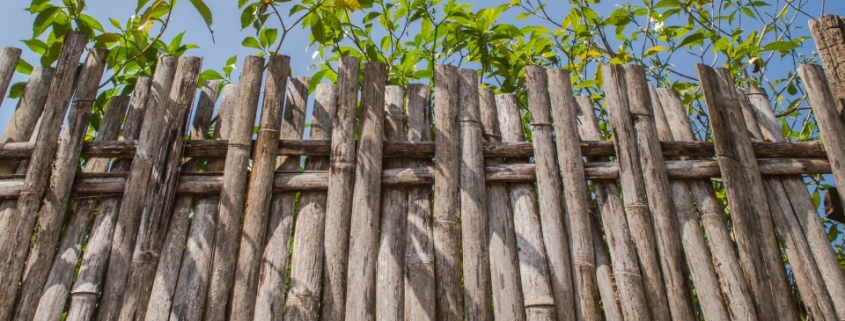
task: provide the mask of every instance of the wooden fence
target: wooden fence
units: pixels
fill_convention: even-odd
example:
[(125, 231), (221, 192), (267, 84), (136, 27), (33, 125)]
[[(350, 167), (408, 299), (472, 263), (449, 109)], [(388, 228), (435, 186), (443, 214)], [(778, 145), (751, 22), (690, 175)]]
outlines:
[[(814, 320), (845, 320), (845, 279), (801, 174), (833, 173), (836, 182), (845, 182), (845, 130), (822, 67), (805, 64), (799, 71), (810, 97), (824, 142), (793, 143), (785, 141), (764, 90), (737, 91), (727, 71), (697, 65), (714, 142), (695, 142), (686, 112), (677, 92), (648, 85), (641, 66), (602, 66), (613, 141), (604, 141), (591, 100), (573, 96), (569, 75), (565, 71), (526, 67), (531, 142), (527, 142), (516, 97), (478, 87), (476, 70), (436, 66), (434, 85), (385, 86), (386, 66), (346, 57), (340, 60), (337, 84), (319, 84), (309, 105), (308, 77), (291, 77), (288, 56), (246, 57), (239, 84), (206, 83), (196, 98), (201, 59), (161, 57), (153, 76), (140, 78), (132, 96), (111, 99), (94, 138), (85, 140), (107, 51), (91, 48), (77, 78), (77, 65), (85, 45), (84, 35), (69, 33), (56, 68), (36, 68), (4, 134), (0, 152), (0, 320), (227, 320), (605, 320), (797, 320), (806, 313)], [(19, 50), (7, 49), (0, 54), (0, 89), (6, 90)], [(724, 208), (715, 194), (713, 177), (720, 177), (729, 205)], [(307, 110), (312, 110), (309, 140), (303, 140)], [(263, 90), (258, 131), (253, 130)]]

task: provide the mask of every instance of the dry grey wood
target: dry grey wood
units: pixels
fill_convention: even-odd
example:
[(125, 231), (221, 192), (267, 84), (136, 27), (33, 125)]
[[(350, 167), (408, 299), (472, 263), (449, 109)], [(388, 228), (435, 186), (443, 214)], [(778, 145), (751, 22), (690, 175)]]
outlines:
[(458, 70), (453, 66), (435, 66), (435, 104), (435, 176), (434, 197), (436, 201), (433, 208), (434, 222), (433, 228), (435, 252), (436, 283), (437, 311), (435, 320), (463, 320), (464, 303), (461, 292), (462, 282), (460, 235), (461, 226), (459, 212), (454, 210), (460, 206), (459, 176), (460, 172), (460, 134), (457, 121), (459, 101)]
[[(630, 105), (615, 110), (610, 108), (610, 113), (616, 112), (631, 113), (636, 141), (616, 140), (617, 144), (637, 144), (640, 169), (634, 171), (635, 179), (643, 179), (651, 212), (657, 246), (666, 287), (670, 311), (673, 320), (692, 320), (697, 319), (688, 281), (689, 272), (684, 261), (684, 253), (680, 236), (678, 220), (672, 201), (672, 193), (667, 176), (665, 163), (661, 153), (648, 85), (643, 67), (628, 63), (623, 67)], [(718, 319), (727, 319), (726, 312), (710, 305), (708, 301), (708, 318)], [(624, 163), (620, 163), (620, 174), (625, 172)], [(619, 149), (630, 149), (624, 147)]]
[[(434, 244), (432, 227), (433, 223), (431, 200), (432, 190), (431, 186), (425, 186), (408, 189), (406, 238), (405, 245), (405, 320), (435, 320), (436, 311), (435, 304), (435, 279)], [(408, 86), (407, 97), (407, 140), (415, 142), (431, 141), (431, 133), (430, 88), (426, 85), (412, 84)], [(429, 159), (422, 159), (406, 160), (408, 166), (428, 166), (432, 163)]]
[[(64, 229), (57, 255), (48, 274), (48, 278), (42, 290), (38, 293), (40, 297), (34, 314), (34, 319), (45, 320), (53, 320), (61, 318), (79, 258), (82, 252), (82, 243), (88, 231), (89, 226), (94, 217), (94, 210), (97, 203), (97, 198), (85, 198), (77, 200), (72, 209), (72, 213)], [(110, 100), (96, 137), (100, 141), (116, 140), (128, 106), (129, 96), (116, 96)], [(103, 172), (108, 171), (109, 159), (88, 159), (85, 164), (84, 172)]]
[[(174, 203), (167, 232), (150, 294), (150, 298), (146, 308), (145, 320), (167, 320), (170, 316), (170, 312), (176, 287), (188, 232), (190, 226), (191, 210), (194, 200), (192, 196), (180, 196)], [(194, 114), (194, 118), (190, 131), (190, 140), (203, 140), (208, 138), (208, 132), (212, 122), (212, 118), (219, 88), (221, 83), (217, 81), (208, 81), (203, 84)], [(198, 172), (202, 163), (202, 158), (192, 158), (182, 165), (181, 172)]]
[(593, 321), (601, 319), (598, 290), (596, 282), (595, 266), (595, 251), (593, 247), (593, 238), (590, 226), (589, 201), (587, 193), (582, 189), (587, 185), (584, 175), (584, 164), (580, 151), (580, 139), (578, 135), (576, 116), (579, 108), (572, 92), (570, 75), (566, 71), (559, 69), (548, 70), (549, 86), (556, 141), (558, 163), (562, 179), (567, 217), (566, 223), (571, 239), (571, 248), (573, 267), (573, 281), (575, 297), (576, 316), (578, 320), (584, 320)]
[(629, 105), (629, 97), (627, 93), (627, 85), (623, 68), (619, 66), (603, 65), (602, 70), (605, 81), (605, 88), (608, 98), (607, 102), (610, 113), (610, 122), (616, 148), (616, 152), (620, 168), (620, 179), (622, 188), (626, 193), (624, 199), (625, 209), (642, 270), (646, 296), (652, 316), (655, 320), (668, 320), (671, 314), (666, 291), (666, 286), (663, 281), (664, 275), (658, 254), (657, 242), (653, 224), (653, 219), (646, 195), (646, 189), (642, 176), (642, 166), (639, 161), (639, 152), (635, 143), (636, 139), (633, 122), (628, 112), (618, 112), (627, 110)]
[[(407, 207), (407, 190), (403, 188), (391, 188), (382, 190), (380, 229), (378, 245), (376, 276), (376, 320), (404, 320), (405, 286), (404, 262), (406, 217)], [(384, 122), (384, 135), (386, 141), (405, 141), (405, 118), (404, 107), (405, 95), (403, 87), (391, 85), (385, 87)], [(384, 159), (383, 168), (399, 168), (404, 167), (404, 158), (400, 157)]]
[(1, 105), (15, 72), (16, 66), (21, 55), (22, 51), (21, 49), (12, 47), (4, 47), (0, 52), (0, 103)]
[[(288, 263), (290, 240), (292, 233), (296, 194), (291, 190), (281, 193), (275, 190), (270, 206), (269, 219), (266, 227), (267, 231), (264, 241), (263, 255), (261, 259), (262, 265), (259, 271), (258, 291), (254, 319), (279, 319), (283, 317), (281, 312), (285, 301), (285, 296), (281, 284), (285, 284)], [(303, 136), (308, 88), (310, 78), (304, 77), (296, 77), (288, 83), (287, 106), (284, 112), (281, 136), (288, 139), (301, 140)], [(292, 171), (297, 172), (300, 168), (300, 156), (288, 156), (276, 159), (277, 172)]]
[[(171, 320), (198, 320), (202, 315), (211, 272), (212, 251), (217, 224), (217, 217), (219, 201), (219, 189), (215, 195), (207, 196), (197, 200), (191, 226), (183, 255), (178, 279), (176, 283), (169, 316)], [(237, 99), (238, 89), (238, 84), (228, 84), (224, 86), (213, 137), (216, 140), (223, 140), (228, 138), (232, 123), (232, 116)], [(225, 166), (225, 159), (215, 158), (209, 158), (206, 167), (206, 172), (221, 172)]]
[[(116, 223), (122, 197), (118, 196), (101, 198), (97, 215), (89, 232), (88, 239), (74, 284), (71, 290), (70, 305), (67, 316), (67, 320), (90, 320), (93, 316), (101, 286), (105, 280), (104, 276), (109, 258)], [(144, 76), (139, 78), (130, 104), (121, 139), (126, 140), (133, 140), (138, 139), (145, 114), (152, 108), (148, 107), (154, 102), (150, 100), (152, 78)], [(131, 159), (116, 159), (112, 165), (111, 172), (125, 172), (129, 170), (131, 165)], [(174, 69), (168, 69), (171, 77)]]
[[(803, 180), (800, 176), (782, 176), (780, 179), (786, 192), (790, 195), (790, 200), (797, 218), (800, 223), (808, 242), (825, 284), (832, 298), (838, 298), (845, 297), (845, 276), (841, 272), (835, 254), (830, 246), (825, 230), (812, 202)], [(772, 109), (765, 91), (759, 88), (750, 88), (748, 94), (750, 105), (754, 108), (764, 139), (776, 142), (785, 142), (783, 135)], [(839, 316), (845, 316), (845, 303), (840, 300), (834, 300), (833, 303)]]
[(827, 75), (833, 99), (833, 103), (840, 118), (845, 117), (845, 58), (842, 54), (845, 50), (845, 23), (843, 23), (842, 18), (835, 14), (827, 14), (815, 19), (809, 19), (809, 26), (811, 31), (823, 65)]
[(713, 128), (718, 160), (723, 173), (723, 181), (725, 185), (730, 206), (735, 236), (741, 264), (752, 293), (759, 319), (773, 319), (779, 317), (777, 309), (771, 309), (775, 301), (770, 281), (771, 277), (767, 266), (766, 259), (761, 250), (764, 243), (752, 204), (767, 206), (767, 202), (763, 202), (759, 199), (752, 200), (749, 192), (750, 184), (744, 174), (745, 168), (741, 162), (740, 141), (749, 141), (745, 128), (737, 131), (738, 124), (731, 124), (738, 121), (737, 115), (738, 111), (725, 104), (732, 96), (733, 87), (729, 92), (722, 92), (717, 74), (713, 69), (702, 65), (696, 65), (701, 80), (710, 121)]
[(605, 247), (606, 246), (602, 238), (602, 235), (598, 228), (598, 221), (593, 216), (593, 235), (596, 263), (597, 284), (602, 301), (602, 305), (606, 320), (619, 321), (623, 320), (622, 313), (619, 308), (618, 302), (616, 298), (616, 292), (614, 287), (611, 262)]
[[(638, 262), (635, 243), (632, 238), (628, 223), (625, 218), (623, 207), (616, 181), (612, 180), (594, 180), (597, 204), (599, 209), (612, 262), (612, 267), (618, 295), (621, 312), (624, 319), (633, 320), (646, 319), (650, 318), (650, 310), (645, 294), (645, 286)], [(589, 98), (585, 97), (578, 97), (579, 108), (578, 123), (579, 133), (582, 140), (602, 140), (603, 136), (600, 130), (598, 121)], [(589, 159), (591, 162), (607, 160), (593, 157)]]
[[(524, 297), (522, 291), (517, 242), (512, 212), (509, 202), (509, 190), (507, 184), (487, 184), (486, 191), (486, 199), (488, 211), (488, 230), (491, 283), (493, 288), (493, 306), (496, 319), (501, 320), (525, 320)], [(486, 142), (501, 142), (501, 132), (495, 98), (493, 91), (486, 88), (479, 88), (480, 119), (483, 130), (483, 137)], [(486, 159), (485, 165), (494, 165), (502, 163), (502, 159)]]
[[(50, 67), (39, 67), (34, 67), (27, 85), (17, 107), (13, 113), (0, 140), (0, 145), (4, 145), (16, 142), (25, 142), (29, 141), (45, 105), (49, 88), (52, 80), (54, 69)], [(13, 174), (18, 166), (19, 161), (8, 161), (4, 160), (0, 162), (0, 174)], [(35, 148), (34, 143), (31, 148)]]
[[(710, 180), (696, 180), (687, 182), (693, 197), (706, 233), (712, 255), (713, 263), (717, 270), (722, 291), (727, 308), (734, 319), (753, 320), (757, 318), (748, 284), (737, 259), (737, 253), (724, 216), (721, 204), (716, 197)], [(660, 88), (658, 94), (667, 124), (676, 124), (676, 126), (669, 126), (673, 139), (683, 141), (694, 141), (692, 129), (682, 101), (676, 92), (670, 89)], [(692, 228), (697, 228), (693, 224)]]
[(382, 151), (384, 136), (384, 126), (385, 80), (387, 76), (387, 65), (368, 61), (364, 67), (364, 74), (361, 93), (359, 142), (356, 157), (356, 166), (350, 229), (347, 283), (347, 298), (354, 298), (346, 301), (346, 318), (353, 320), (374, 320), (376, 315), (375, 309), (377, 250), (379, 227), (379, 216), (381, 196), (381, 185)]
[(353, 57), (342, 57), (338, 65), (338, 106), (333, 118), (331, 141), (331, 158), (326, 209), (325, 259), (320, 319), (326, 321), (340, 321), (345, 319), (347, 259), (354, 176), (356, 143), (355, 138), (355, 123), (358, 98), (360, 60)]
[[(229, 318), (235, 320), (248, 320), (254, 318), (259, 275), (258, 274), (262, 264), (260, 257), (264, 251), (264, 242), (267, 229), (268, 215), (271, 199), (271, 188), (273, 175), (277, 166), (276, 156), (282, 123), (284, 103), (290, 69), (290, 57), (281, 55), (271, 56), (267, 69), (263, 106), (260, 118), (256, 144), (253, 155), (252, 168), (247, 193), (246, 206), (243, 216), (243, 224), (234, 283), (232, 309)], [(289, 109), (298, 107), (304, 110), (302, 105), (288, 104)], [(296, 96), (295, 91), (289, 94)]]
[[(73, 92), (72, 84), (85, 41), (85, 35), (74, 32), (66, 35), (54, 75), (55, 81), (51, 84), (41, 121), (43, 125), (39, 128), (36, 140), (36, 148), (29, 162), (22, 193), (9, 220), (14, 226), (14, 230), (6, 231), (0, 250), (0, 287), (0, 319), (4, 320), (10, 318), (15, 302), (15, 296), (18, 282), (27, 277), (24, 268), (39, 208), (48, 186), (48, 181), (70, 186), (76, 163), (69, 173), (65, 165), (69, 161), (68, 157), (63, 157), (62, 165), (56, 178), (65, 177), (67, 181), (55, 180), (51, 179), (51, 168), (58, 143), (57, 139)], [(92, 79), (98, 68), (96, 54), (91, 54), (91, 60), (86, 63), (89, 77)], [(69, 156), (76, 148), (68, 146), (61, 156)], [(51, 203), (61, 198), (61, 194), (57, 194)], [(44, 228), (45, 224), (39, 224), (39, 230)], [(74, 119), (81, 115), (78, 110)], [(43, 287), (43, 279), (39, 284)]]
[[(320, 191), (307, 191), (300, 194), (300, 211), (297, 217), (291, 263), (290, 289), (286, 301), (285, 319), (291, 321), (309, 321), (318, 319), (324, 255), (324, 245), (326, 192)], [(337, 86), (333, 84), (319, 84), (316, 89), (310, 131), (310, 139), (314, 140), (331, 138), (332, 130), (332, 119), (335, 114), (337, 103)], [(305, 170), (329, 170), (329, 159), (325, 157), (309, 157), (306, 161)]]
[(228, 141), (229, 149), (227, 153), (225, 163), (223, 188), (220, 194), (217, 230), (215, 236), (211, 273), (204, 314), (204, 320), (222, 320), (229, 317), (231, 299), (230, 297), (235, 276), (236, 260), (241, 233), (241, 216), (245, 207), (247, 180), (246, 172), (249, 163), (250, 147), (261, 87), (265, 59), (248, 55), (244, 60), (237, 99), (231, 122), (230, 136)]
[(488, 218), (483, 170), (484, 164), (481, 145), (483, 141), (480, 119), (479, 95), (476, 69), (458, 69), (458, 80), (460, 105), (459, 114), (461, 161), (460, 166), (460, 197), (464, 287), (465, 320), (493, 320), (493, 313), (490, 299), (492, 296), (490, 275), (489, 246), (487, 236)]
[(553, 294), (557, 307), (557, 319), (562, 320), (572, 320), (576, 318), (575, 313), (574, 290), (572, 278), (572, 267), (570, 255), (570, 241), (566, 225), (563, 219), (564, 213), (564, 201), (561, 197), (563, 189), (556, 161), (554, 143), (552, 137), (552, 127), (550, 113), (551, 106), (548, 90), (548, 80), (544, 69), (536, 66), (527, 66), (525, 70), (528, 90), (528, 98), (533, 141), (535, 153), (535, 162), (537, 166), (537, 178), (540, 214), (544, 241), (546, 248), (550, 267), (549, 271)]

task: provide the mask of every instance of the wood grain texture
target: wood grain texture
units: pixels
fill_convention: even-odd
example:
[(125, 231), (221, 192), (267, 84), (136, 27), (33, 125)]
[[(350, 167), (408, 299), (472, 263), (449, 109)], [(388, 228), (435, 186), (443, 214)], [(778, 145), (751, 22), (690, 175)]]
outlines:
[(842, 54), (845, 50), (845, 23), (840, 16), (833, 14), (827, 14), (815, 19), (809, 19), (808, 23), (821, 59), (822, 64), (827, 75), (828, 81), (832, 95), (834, 105), (840, 118), (845, 120), (845, 86), (845, 58)]
[[(0, 140), (0, 145), (7, 146), (7, 144), (18, 142), (28, 142), (31, 138), (45, 105), (51, 83), (53, 76), (54, 69), (50, 67), (44, 67), (38, 66), (33, 68), (29, 80), (16, 109), (12, 114)], [(0, 174), (13, 174), (19, 166), (19, 161), (0, 160)], [(32, 144), (33, 150), (36, 146)]]
[(4, 47), (0, 52), (0, 105), (2, 103), (10, 84), (16, 68), (19, 59), (22, 53), (22, 49), (11, 47)]

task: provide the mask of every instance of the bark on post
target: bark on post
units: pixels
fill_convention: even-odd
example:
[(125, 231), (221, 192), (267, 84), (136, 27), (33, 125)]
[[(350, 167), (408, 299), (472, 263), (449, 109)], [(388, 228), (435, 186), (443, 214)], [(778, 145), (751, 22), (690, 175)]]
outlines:
[(437, 304), (436, 320), (462, 320), (464, 316), (464, 304), (461, 291), (462, 285), (460, 234), (461, 226), (459, 212), (455, 209), (460, 207), (459, 181), (460, 169), (460, 135), (457, 121), (459, 100), (458, 71), (455, 66), (435, 66), (435, 143), (435, 168), (434, 205), (434, 222), (433, 231), (434, 237), (436, 278), (435, 279)]
[(224, 185), (220, 195), (218, 220), (212, 263), (212, 272), (206, 302), (204, 320), (221, 320), (228, 317), (231, 290), (234, 279), (236, 261), (232, 259), (236, 256), (241, 233), (240, 224), (245, 203), (247, 178), (246, 172), (249, 161), (251, 140), (260, 92), (264, 59), (249, 55), (244, 61), (238, 98), (233, 115), (224, 172)]
[[(95, 220), (89, 232), (88, 241), (74, 284), (71, 289), (70, 306), (67, 316), (67, 320), (90, 320), (93, 316), (98, 296), (105, 279), (104, 275), (106, 271), (122, 196), (114, 196), (101, 199)], [(137, 140), (140, 134), (143, 121), (149, 110), (149, 106), (155, 102), (150, 99), (152, 90), (151, 85), (152, 81), (151, 77), (139, 77), (136, 88), (129, 106), (129, 110), (123, 130), (122, 140)], [(112, 165), (111, 172), (115, 173), (129, 171), (132, 159), (116, 159)], [(169, 77), (172, 79), (174, 69), (168, 69)]]
[(596, 321), (601, 319), (598, 290), (596, 282), (595, 266), (595, 251), (593, 247), (593, 238), (590, 220), (588, 194), (583, 191), (587, 184), (584, 175), (584, 168), (578, 135), (576, 115), (578, 114), (578, 105), (573, 95), (570, 76), (567, 72), (560, 69), (553, 69), (548, 71), (550, 96), (555, 129), (558, 164), (562, 179), (566, 209), (567, 225), (572, 241), (570, 245), (573, 264), (573, 281), (575, 296), (576, 316), (578, 320), (591, 321)]
[[(542, 233), (539, 214), (536, 200), (535, 185), (531, 183), (516, 183), (510, 184), (509, 198), (513, 211), (514, 228), (517, 241), (521, 288), (523, 292), (526, 320), (554, 320), (557, 316), (548, 269), (548, 261)], [(498, 111), (498, 122), (503, 142), (525, 142), (524, 128), (522, 124), (517, 97), (512, 94), (500, 94), (495, 97)], [(518, 159), (509, 159), (510, 163)]]
[[(382, 191), (380, 231), (378, 249), (376, 277), (376, 320), (403, 320), (405, 309), (404, 261), (407, 202), (407, 190), (403, 188), (389, 188)], [(405, 117), (404, 108), (405, 94), (402, 87), (390, 85), (385, 88), (384, 121), (384, 136), (386, 141), (405, 141)], [(386, 158), (383, 167), (387, 169), (404, 167), (405, 162), (403, 157)]]
[[(97, 198), (81, 198), (76, 201), (60, 242), (60, 247), (42, 291), (37, 292), (40, 297), (34, 314), (34, 319), (43, 320), (55, 320), (60, 318), (65, 305), (77, 264), (82, 252), (82, 243), (91, 222), (97, 202)], [(116, 140), (128, 106), (129, 96), (116, 96), (110, 100), (96, 137), (96, 141), (111, 141)], [(108, 171), (109, 159), (90, 159), (86, 161), (84, 171), (90, 173)], [(22, 296), (20, 305), (25, 307), (24, 301)]]
[[(405, 320), (435, 320), (436, 312), (435, 301), (435, 264), (434, 242), (432, 228), (433, 222), (431, 202), (432, 187), (408, 188), (407, 220), (405, 248)], [(431, 141), (430, 100), (430, 87), (419, 84), (412, 84), (408, 86), (407, 125), (407, 140), (413, 142)], [(408, 160), (407, 165), (412, 167), (419, 166), (430, 166), (431, 158)]]
[[(488, 230), (491, 282), (493, 289), (493, 306), (496, 319), (503, 320), (525, 320), (525, 314), (524, 297), (522, 291), (517, 242), (511, 207), (509, 203), (509, 192), (507, 184), (497, 183), (488, 183), (486, 189), (486, 199), (488, 211)], [(501, 131), (494, 93), (489, 88), (479, 88), (480, 118), (485, 142), (501, 142)], [(503, 159), (486, 159), (485, 165), (497, 165), (502, 163)]]
[(556, 163), (555, 149), (552, 137), (552, 127), (550, 113), (551, 108), (547, 77), (544, 68), (528, 65), (525, 69), (534, 149), (537, 168), (537, 182), (538, 186), (540, 214), (544, 241), (548, 255), (553, 294), (557, 307), (557, 319), (562, 320), (576, 320), (575, 314), (574, 289), (572, 279), (572, 268), (570, 256), (570, 239), (566, 232), (566, 226), (563, 220), (564, 214), (562, 194), (563, 190), (559, 169)]
[[(173, 300), (173, 296), (176, 289), (185, 244), (189, 228), (191, 211), (194, 199), (191, 195), (176, 198), (172, 211), (168, 229), (150, 294), (150, 298), (146, 308), (146, 320), (167, 320), (170, 316), (170, 312)], [(203, 140), (207, 139), (217, 96), (220, 85), (220, 81), (209, 81), (204, 83), (199, 98), (190, 132), (190, 140)], [(192, 158), (182, 165), (180, 171), (183, 173), (198, 172), (202, 164), (203, 158)]]
[[(309, 321), (318, 319), (319, 307), (324, 256), (324, 247), (326, 192), (322, 191), (310, 191), (301, 193), (300, 200), (300, 210), (296, 224), (291, 269), (290, 288), (286, 302), (285, 319), (292, 321)], [(333, 84), (319, 84), (316, 89), (310, 132), (310, 140), (330, 139), (332, 132), (332, 119), (336, 113), (337, 101), (337, 86)], [(312, 171), (320, 170), (324, 171), (329, 169), (329, 157), (310, 157), (306, 159), (305, 171)]]
[(341, 57), (338, 67), (338, 104), (336, 113), (333, 118), (331, 141), (331, 158), (329, 182), (327, 193), (325, 241), (325, 263), (322, 283), (323, 287), (321, 303), (321, 321), (345, 321), (347, 260), (348, 256), (349, 235), (354, 177), (356, 143), (355, 138), (355, 123), (358, 98), (360, 60), (353, 57)]
[[(46, 67), (36, 66), (33, 70), (26, 88), (19, 102), (18, 106), (12, 114), (0, 140), (0, 144), (29, 141), (44, 108), (53, 76), (54, 69), (50, 67)], [(0, 175), (15, 174), (16, 170), (23, 162), (6, 160), (0, 160)], [(0, 218), (2, 221), (6, 215), (5, 211)], [(7, 226), (4, 224), (0, 224), (0, 228)], [(0, 233), (0, 234), (9, 235), (6, 233)], [(1, 207), (4, 211), (6, 207)], [(4, 204), (9, 201), (3, 201)]]
[[(283, 317), (282, 310), (285, 300), (285, 293), (281, 284), (286, 284), (289, 253), (290, 239), (292, 235), (293, 221), (296, 194), (292, 189), (282, 193), (274, 194), (270, 204), (269, 219), (265, 227), (267, 233), (263, 235), (264, 245), (262, 249), (261, 265), (258, 276), (257, 292), (254, 319), (279, 319)], [(301, 140), (303, 136), (305, 116), (307, 108), (308, 86), (311, 78), (303, 77), (296, 77), (289, 82), (281, 134), (282, 138), (292, 140)], [(300, 156), (294, 156), (278, 157), (276, 173), (285, 172), (298, 172), (300, 168)]]
[(0, 52), (0, 105), (2, 103), (15, 72), (16, 66), (21, 55), (22, 51), (21, 49), (12, 47), (4, 47)]
[[(51, 173), (50, 169), (58, 144), (58, 137), (73, 91), (73, 80), (76, 74), (76, 69), (85, 44), (85, 34), (73, 32), (67, 34), (60, 55), (54, 77), (57, 81), (52, 82), (36, 140), (36, 147), (30, 159), (22, 193), (9, 220), (15, 227), (0, 246), (0, 277), (0, 319), (5, 320), (12, 316), (18, 284), (21, 280), (32, 235), (41, 201), (47, 188)], [(96, 66), (94, 58), (88, 68), (92, 73)], [(76, 172), (74, 167), (70, 174)], [(91, 58), (98, 56), (92, 53)]]
[[(171, 320), (196, 320), (202, 317), (210, 278), (214, 240), (217, 227), (217, 217), (219, 201), (219, 192), (218, 194), (199, 199), (196, 204), (194, 216), (183, 256), (172, 304), (170, 315)], [(214, 140), (225, 140), (229, 138), (232, 125), (232, 117), (236, 103), (239, 85), (235, 84), (229, 84), (224, 86), (214, 132)], [(221, 172), (225, 166), (225, 159), (217, 158), (209, 158), (206, 165), (206, 172)]]
[(842, 54), (845, 50), (845, 23), (839, 15), (831, 14), (821, 16), (818, 20), (812, 19), (809, 20), (809, 26), (811, 31), (823, 65), (827, 75), (833, 99), (833, 103), (841, 120), (845, 121), (845, 58)]
[[(593, 180), (597, 202), (613, 263), (612, 267), (619, 298), (619, 303), (624, 319), (631, 320), (649, 319), (651, 314), (648, 302), (646, 298), (644, 281), (637, 258), (636, 244), (633, 240), (628, 223), (625, 218), (622, 202), (616, 181)], [(603, 140), (599, 125), (590, 101), (588, 97), (578, 97), (579, 107), (579, 132), (582, 141), (591, 140)], [(592, 162), (605, 160), (596, 157), (588, 159)]]
[[(265, 240), (271, 196), (271, 188), (273, 175), (277, 166), (276, 157), (282, 124), (284, 101), (290, 70), (290, 57), (279, 55), (270, 57), (265, 85), (263, 106), (260, 118), (257, 139), (253, 156), (252, 169), (250, 173), (245, 210), (243, 216), (243, 226), (238, 253), (233, 292), (232, 308), (230, 320), (251, 320), (255, 315), (256, 295), (258, 286), (259, 270), (262, 264), (260, 257), (264, 251)], [(298, 107), (289, 104), (288, 108)]]
[[(734, 318), (753, 320), (757, 318), (750, 290), (739, 264), (736, 251), (725, 220), (721, 204), (716, 197), (710, 180), (687, 181), (688, 188), (692, 195), (698, 210), (701, 215), (700, 219), (705, 230), (712, 255), (712, 259), (718, 273), (720, 285), (727, 309)], [(664, 119), (674, 141), (694, 141), (691, 126), (681, 100), (677, 93), (671, 89), (661, 88), (657, 90)], [(682, 225), (682, 233), (691, 232), (696, 239), (702, 228), (697, 224)], [(686, 217), (691, 222), (697, 222), (699, 217)], [(680, 192), (680, 194), (689, 196), (689, 193)], [(684, 219), (679, 216), (679, 220), (684, 224)], [(680, 180), (672, 183), (679, 184)], [(679, 214), (688, 213), (679, 211)], [(655, 105), (655, 111), (659, 108)]]

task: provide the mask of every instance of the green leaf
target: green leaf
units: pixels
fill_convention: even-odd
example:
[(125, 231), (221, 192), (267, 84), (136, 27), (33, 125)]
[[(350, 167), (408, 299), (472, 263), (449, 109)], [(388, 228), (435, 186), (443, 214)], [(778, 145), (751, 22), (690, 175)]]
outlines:
[(352, 11), (362, 10), (362, 6), (360, 2), (356, 0), (335, 0), (334, 2), (334, 6), (337, 7), (344, 9), (348, 9)]
[(201, 16), (206, 25), (211, 32), (211, 27), (213, 23), (213, 18), (212, 13), (208, 6), (204, 2), (203, 0), (190, 0), (190, 1), (194, 7)]
[(140, 12), (143, 7), (145, 7), (150, 0), (138, 0), (137, 3), (136, 9), (135, 11), (136, 15)]
[(48, 7), (39, 13), (35, 18), (33, 22), (33, 38), (36, 38), (42, 34), (43, 34), (53, 21), (56, 15), (60, 9), (59, 7)]
[(214, 80), (221, 80), (225, 79), (220, 73), (214, 70), (210, 69), (203, 71), (200, 75), (198, 82), (198, 88), (201, 88), (202, 84), (203, 84), (207, 81)]
[(692, 47), (698, 44), (702, 43), (702, 42), (704, 38), (704, 34), (701, 32), (696, 32), (686, 37), (682, 40), (678, 46), (679, 47), (683, 47), (688, 45)]
[(26, 82), (17, 82), (12, 85), (8, 96), (9, 98), (16, 99), (22, 97), (24, 91), (27, 84)]
[(39, 55), (44, 55), (47, 51), (49, 49), (46, 43), (38, 39), (31, 39), (27, 40), (22, 40), (27, 46), (30, 50)]
[(263, 49), (259, 42), (256, 38), (252, 37), (248, 37), (243, 40), (242, 45), (242, 46), (255, 49), (262, 50), (264, 50)]
[(92, 17), (86, 14), (80, 14), (78, 17), (79, 20), (83, 22), (87, 25), (92, 29), (97, 31), (104, 32), (104, 28), (103, 28), (102, 24)]
[(260, 37), (261, 37), (260, 42), (262, 46), (266, 48), (275, 43), (278, 33), (278, 29), (274, 29), (270, 28), (272, 29), (266, 29), (261, 32)]
[(779, 51), (783, 52), (792, 50), (798, 47), (793, 42), (787, 41), (775, 41), (773, 42), (768, 44), (763, 47), (763, 51)]
[(253, 3), (243, 9), (241, 16), (241, 25), (242, 29), (246, 28), (254, 22), (255, 22), (255, 14), (258, 7), (260, 3)]
[(33, 66), (27, 62), (22, 58), (20, 58), (17, 63), (16, 67), (16, 71), (22, 74), (29, 75), (30, 75), (33, 69)]
[(662, 51), (666, 51), (667, 49), (666, 47), (657, 45), (659, 46), (650, 47), (648, 50), (647, 49), (643, 56), (646, 57)]

